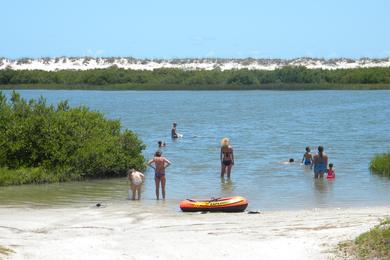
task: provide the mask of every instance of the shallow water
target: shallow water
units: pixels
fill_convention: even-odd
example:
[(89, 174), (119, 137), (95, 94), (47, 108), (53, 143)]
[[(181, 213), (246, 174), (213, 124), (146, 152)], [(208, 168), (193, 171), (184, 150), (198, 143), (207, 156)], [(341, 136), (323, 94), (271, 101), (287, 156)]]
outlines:
[[(295, 91), (291, 92), (267, 91), (119, 91), (66, 91), (27, 90), (19, 91), (24, 98), (35, 98), (43, 95), (50, 102), (68, 99), (71, 105), (85, 105), (102, 112), (109, 118), (120, 119), (123, 126), (136, 132), (147, 146), (145, 157), (150, 158), (156, 149), (158, 140), (165, 140), (167, 144), (163, 151), (164, 155), (174, 163), (167, 170), (167, 205), (177, 210), (177, 202), (185, 198), (200, 198), (241, 195), (249, 199), (251, 209), (296, 209), (320, 207), (345, 207), (379, 205), (388, 205), (390, 201), (390, 179), (370, 174), (368, 168), (369, 162), (374, 154), (390, 150), (390, 91)], [(84, 205), (97, 203), (127, 203), (127, 183), (125, 178), (44, 185), (27, 185), (0, 188), (0, 205)], [(313, 151), (321, 143), (335, 167), (337, 177), (334, 181), (314, 180), (312, 171), (304, 168), (298, 163), (289, 165), (281, 163), (291, 158), (300, 161), (306, 145), (311, 146)], [(220, 139), (226, 136), (230, 138), (235, 152), (235, 164), (230, 181), (220, 179), (219, 146)], [(142, 203), (154, 205), (154, 186), (152, 169), (147, 169)], [(171, 123), (178, 122), (178, 131), (185, 136), (175, 141), (170, 139)]]

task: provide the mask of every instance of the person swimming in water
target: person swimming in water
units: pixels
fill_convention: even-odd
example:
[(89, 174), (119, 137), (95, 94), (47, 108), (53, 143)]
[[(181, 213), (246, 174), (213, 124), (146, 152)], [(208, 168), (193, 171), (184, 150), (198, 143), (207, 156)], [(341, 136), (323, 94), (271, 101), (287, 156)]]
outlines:
[(316, 154), (313, 158), (312, 166), (314, 166), (314, 178), (323, 178), (324, 174), (327, 169), (328, 161), (328, 156), (324, 153), (324, 149), (323, 146), (319, 146), (318, 149), (318, 154)]
[(155, 170), (155, 176), (156, 196), (157, 200), (159, 200), (159, 191), (160, 185), (161, 183), (162, 195), (163, 199), (165, 199), (165, 193), (166, 195), (165, 188), (166, 184), (165, 169), (172, 164), (171, 163), (171, 162), (164, 157), (162, 156), (162, 152), (161, 151), (157, 151), (154, 156), (155, 157), (146, 164), (151, 167)]
[(226, 171), (227, 173), (227, 177), (230, 178), (231, 171), (232, 167), (234, 164), (234, 158), (233, 149), (228, 138), (223, 138), (221, 141), (220, 157), (221, 165), (221, 177), (224, 177), (225, 173)]
[(303, 156), (302, 160), (301, 164), (302, 162), (305, 166), (309, 166), (312, 165), (313, 158), (311, 153), (310, 152), (310, 148), (308, 145), (306, 148), (306, 151)]
[(160, 140), (159, 142), (158, 140), (158, 148), (162, 148), (166, 146), (166, 143)]

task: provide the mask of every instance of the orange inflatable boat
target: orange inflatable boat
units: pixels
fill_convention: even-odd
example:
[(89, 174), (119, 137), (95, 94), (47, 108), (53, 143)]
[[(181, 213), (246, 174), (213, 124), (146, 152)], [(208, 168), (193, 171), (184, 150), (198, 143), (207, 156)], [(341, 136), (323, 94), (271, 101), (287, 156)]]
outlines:
[(223, 212), (240, 212), (246, 209), (248, 205), (248, 201), (244, 197), (238, 196), (223, 198), (218, 198), (206, 200), (196, 200), (188, 199), (181, 201), (180, 206), (181, 210), (185, 212), (207, 211), (211, 211), (216, 212), (216, 211)]

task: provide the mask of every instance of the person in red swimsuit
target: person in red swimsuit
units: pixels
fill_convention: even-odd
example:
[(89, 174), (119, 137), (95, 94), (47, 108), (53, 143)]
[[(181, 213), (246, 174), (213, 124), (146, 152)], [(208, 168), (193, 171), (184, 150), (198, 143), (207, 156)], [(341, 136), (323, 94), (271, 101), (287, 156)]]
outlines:
[(155, 170), (155, 177), (156, 193), (156, 197), (158, 201), (159, 199), (159, 190), (160, 184), (161, 182), (162, 196), (164, 200), (165, 198), (165, 193), (166, 195), (165, 189), (166, 183), (165, 170), (170, 164), (171, 166), (171, 162), (164, 157), (163, 158), (162, 153), (161, 151), (157, 151), (154, 156), (154, 158), (150, 160), (147, 164)]
[(331, 163), (329, 163), (329, 169), (327, 171), (327, 179), (331, 179), (335, 178), (335, 172), (333, 168), (333, 164)]
[(234, 164), (234, 158), (233, 149), (228, 138), (223, 138), (221, 142), (220, 156), (221, 166), (221, 177), (223, 178), (225, 174), (226, 171), (227, 173), (227, 177), (230, 178), (231, 171), (232, 167)]

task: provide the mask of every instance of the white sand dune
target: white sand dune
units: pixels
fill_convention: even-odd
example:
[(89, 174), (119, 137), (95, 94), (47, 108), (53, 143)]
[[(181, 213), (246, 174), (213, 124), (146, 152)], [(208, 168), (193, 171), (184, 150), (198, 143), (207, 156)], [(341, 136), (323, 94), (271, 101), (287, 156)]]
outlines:
[(78, 70), (101, 69), (107, 68), (114, 66), (121, 68), (135, 70), (151, 70), (163, 68), (174, 68), (186, 70), (211, 70), (217, 68), (221, 70), (243, 69), (256, 70), (273, 70), (287, 66), (303, 66), (312, 69), (340, 69), (359, 68), (382, 67), (390, 67), (390, 58), (376, 59), (363, 58), (359, 59), (349, 59), (345, 58), (331, 59), (308, 58), (284, 59), (255, 59), (251, 58), (243, 59), (220, 59), (216, 58), (198, 59), (137, 59), (129, 57), (97, 58), (87, 57), (56, 57), (52, 58), (41, 58), (33, 59), (29, 58), (15, 59), (0, 58), (0, 70), (8, 68), (16, 70), (43, 70), (47, 71), (68, 70)]
[(262, 212), (258, 214), (236, 213), (232, 214), (222, 213), (207, 214), (189, 213), (182, 213), (164, 205), (152, 206), (137, 202), (130, 202), (124, 205), (109, 205), (99, 208), (0, 208), (0, 245), (10, 248), (16, 252), (6, 257), (10, 259), (327, 259), (337, 258), (333, 250), (339, 241), (353, 238), (379, 223), (380, 219), (390, 216), (390, 207), (355, 208), (341, 209), (318, 209), (310, 210)]

